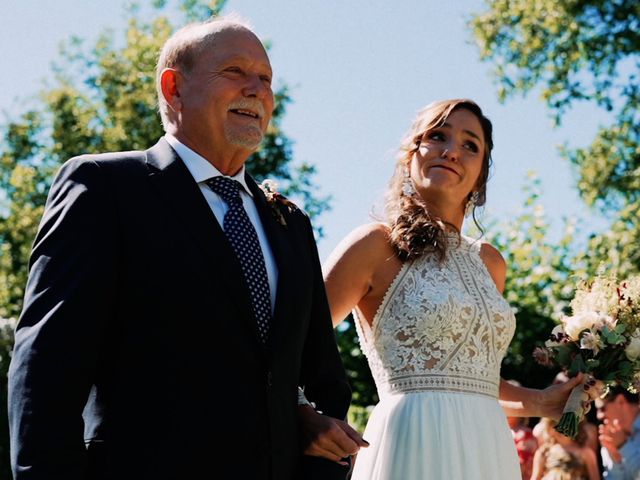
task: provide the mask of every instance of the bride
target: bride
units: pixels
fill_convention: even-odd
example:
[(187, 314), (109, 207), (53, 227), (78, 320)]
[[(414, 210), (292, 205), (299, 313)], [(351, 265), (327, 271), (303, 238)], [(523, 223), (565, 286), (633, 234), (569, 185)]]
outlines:
[(448, 100), (432, 103), (421, 110), (401, 145), (387, 197), (385, 223), (373, 223), (356, 228), (335, 250), (325, 264), (325, 281), (334, 324), (339, 323), (353, 309), (362, 348), (374, 376), (380, 399), (371, 416), (363, 436), (371, 445), (359, 451), (352, 480), (483, 479), (519, 479), (521, 474), (515, 448), (505, 414), (516, 416), (559, 417), (570, 390), (582, 380), (581, 376), (541, 391), (512, 385), (500, 379), (500, 366), (515, 329), (515, 316), (502, 295), (507, 267), (500, 253), (488, 243), (460, 235), (465, 213), (473, 215), (475, 207), (485, 204), (492, 148), (492, 126), (477, 104), (469, 100)]

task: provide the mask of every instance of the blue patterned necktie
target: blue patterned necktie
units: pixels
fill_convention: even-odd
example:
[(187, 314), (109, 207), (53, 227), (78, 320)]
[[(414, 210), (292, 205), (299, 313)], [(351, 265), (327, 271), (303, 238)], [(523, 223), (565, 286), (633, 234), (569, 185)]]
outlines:
[(250, 294), (254, 316), (257, 323), (259, 336), (263, 344), (267, 343), (269, 327), (271, 319), (271, 309), (270, 292), (265, 262), (256, 231), (245, 210), (240, 195), (241, 184), (234, 180), (223, 176), (217, 176), (206, 181), (207, 185), (224, 200), (228, 207), (223, 222), (223, 229), (240, 263), (245, 280)]

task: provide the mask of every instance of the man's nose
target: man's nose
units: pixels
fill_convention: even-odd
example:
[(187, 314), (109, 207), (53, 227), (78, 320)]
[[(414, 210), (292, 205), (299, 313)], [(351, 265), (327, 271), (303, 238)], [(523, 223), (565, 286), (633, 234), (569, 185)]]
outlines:
[(258, 74), (247, 75), (247, 80), (245, 85), (243, 89), (243, 95), (247, 97), (255, 97), (261, 99), (265, 98), (267, 95), (271, 95), (271, 88), (267, 86)]

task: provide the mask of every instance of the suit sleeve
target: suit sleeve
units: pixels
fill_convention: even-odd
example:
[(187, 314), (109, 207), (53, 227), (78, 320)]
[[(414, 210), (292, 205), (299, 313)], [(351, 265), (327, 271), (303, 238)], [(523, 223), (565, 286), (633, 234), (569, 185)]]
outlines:
[(99, 165), (89, 160), (73, 159), (64, 165), (51, 188), (30, 261), (30, 273), (26, 288), (23, 310), (15, 333), (15, 345), (9, 372), (9, 412), (12, 468), (16, 480), (46, 479), (51, 480), (73, 480), (86, 478), (86, 455), (82, 414), (105, 344), (105, 330), (113, 311), (116, 290), (117, 227), (111, 193), (105, 186), (105, 174)]
[[(345, 419), (351, 401), (351, 391), (337, 346), (322, 275), (321, 267), (312, 228), (307, 217), (309, 247), (313, 256), (313, 302), (309, 329), (306, 340), (303, 353), (300, 384), (305, 387), (305, 394), (309, 400), (313, 401), (324, 414), (339, 419)], [(304, 456), (302, 470), (304, 479), (345, 479), (348, 469), (326, 459)]]
[(313, 258), (313, 302), (309, 329), (305, 343), (302, 362), (301, 384), (305, 387), (305, 394), (309, 400), (316, 402), (318, 409), (335, 418), (345, 419), (350, 404), (351, 392), (337, 346), (325, 289), (317, 250), (311, 226), (307, 218), (309, 240)]

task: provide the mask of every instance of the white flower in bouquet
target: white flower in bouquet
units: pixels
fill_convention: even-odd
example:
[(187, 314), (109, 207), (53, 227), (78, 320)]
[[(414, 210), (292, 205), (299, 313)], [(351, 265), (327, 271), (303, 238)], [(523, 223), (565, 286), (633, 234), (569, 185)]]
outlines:
[(626, 281), (621, 283), (620, 290), (620, 295), (624, 297), (624, 304), (629, 305), (633, 299), (636, 299), (640, 297), (640, 277), (632, 277)]
[(605, 346), (600, 336), (596, 333), (590, 331), (583, 334), (580, 340), (580, 348), (582, 349), (593, 350), (593, 355), (597, 355), (601, 348)]
[(626, 356), (628, 360), (632, 361), (636, 361), (640, 355), (640, 329), (636, 329), (631, 337), (629, 342), (624, 351)]
[(591, 284), (587, 290), (584, 285), (579, 287), (573, 300), (571, 303), (572, 311), (574, 315), (581, 313), (595, 313), (607, 314), (618, 306), (619, 299), (615, 288), (610, 288), (616, 285), (614, 280), (598, 277), (598, 279)]
[(603, 325), (610, 322), (610, 317), (602, 315), (599, 313), (591, 311), (582, 312), (569, 317), (565, 317), (561, 320), (564, 325), (564, 330), (571, 340), (578, 341), (580, 337), (580, 333), (585, 330), (590, 330), (594, 328), (599, 328)]

